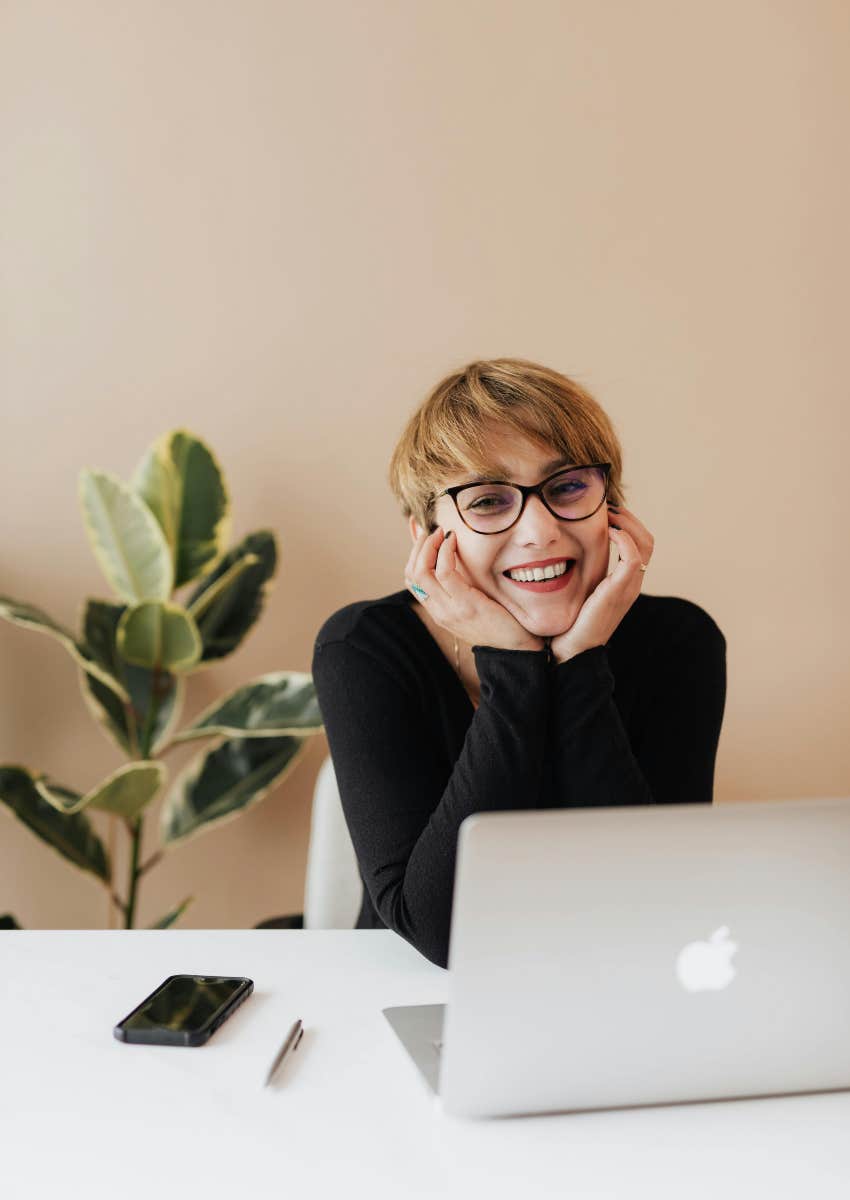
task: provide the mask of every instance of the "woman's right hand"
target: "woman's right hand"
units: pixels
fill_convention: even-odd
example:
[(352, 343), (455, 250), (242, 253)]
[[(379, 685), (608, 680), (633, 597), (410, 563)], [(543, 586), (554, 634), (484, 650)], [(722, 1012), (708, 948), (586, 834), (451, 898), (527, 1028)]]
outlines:
[(507, 609), (480, 590), (466, 582), (458, 570), (458, 558), (455, 533), (445, 537), (439, 525), (432, 533), (421, 532), (413, 546), (405, 568), (406, 585), (416, 584), (427, 593), (427, 600), (420, 600), (436, 623), (470, 645), (478, 645), (506, 649), (540, 650), (544, 648), (543, 640), (525, 629)]

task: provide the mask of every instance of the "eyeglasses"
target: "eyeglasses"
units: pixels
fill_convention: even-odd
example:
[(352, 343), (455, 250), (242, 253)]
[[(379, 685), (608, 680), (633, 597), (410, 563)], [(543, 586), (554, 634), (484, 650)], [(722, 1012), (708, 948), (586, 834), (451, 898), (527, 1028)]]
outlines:
[(537, 495), (550, 513), (560, 520), (574, 521), (587, 519), (600, 509), (606, 500), (611, 463), (594, 463), (559, 470), (536, 485), (521, 485), (499, 480), (483, 481), (449, 487), (433, 498), (432, 505), (443, 495), (450, 495), (461, 519), (470, 529), (483, 534), (503, 533), (520, 519), (530, 495)]

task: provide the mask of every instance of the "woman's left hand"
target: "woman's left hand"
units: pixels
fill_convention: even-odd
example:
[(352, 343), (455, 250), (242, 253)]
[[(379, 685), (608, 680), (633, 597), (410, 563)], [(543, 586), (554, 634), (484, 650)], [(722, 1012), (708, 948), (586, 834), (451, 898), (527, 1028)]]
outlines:
[(648, 565), (654, 549), (654, 538), (636, 516), (627, 509), (608, 506), (609, 538), (617, 548), (619, 559), (613, 571), (605, 577), (584, 602), (574, 623), (568, 630), (552, 639), (550, 647), (556, 662), (564, 662), (585, 650), (606, 643), (640, 593), (644, 577), (641, 564)]

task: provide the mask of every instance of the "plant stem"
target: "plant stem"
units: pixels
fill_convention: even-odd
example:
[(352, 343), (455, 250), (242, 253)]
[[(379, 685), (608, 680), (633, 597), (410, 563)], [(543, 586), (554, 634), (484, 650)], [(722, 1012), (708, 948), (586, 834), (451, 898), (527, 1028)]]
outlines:
[[(138, 884), (141, 873), (139, 862), (144, 821), (142, 815), (135, 819), (127, 822), (132, 841), (128, 888), (128, 896), (125, 911), (125, 929), (133, 929)], [(155, 664), (152, 676), (150, 700), (139, 747), (141, 760), (151, 760), (151, 746), (159, 704), (159, 691), (160, 667)]]
[(129, 875), (128, 898), (125, 910), (125, 929), (132, 929), (135, 910), (137, 887), (139, 876), (138, 868), (143, 824), (141, 816), (130, 824), (132, 841), (131, 850), (131, 858)]
[(154, 866), (163, 856), (164, 850), (160, 849), (153, 854), (146, 862), (142, 863), (138, 870), (138, 875), (141, 876)]
[(142, 759), (147, 760), (151, 757), (150, 750), (153, 737), (155, 722), (159, 707), (159, 691), (160, 669), (158, 665), (154, 665), (151, 683), (151, 692), (140, 747)]

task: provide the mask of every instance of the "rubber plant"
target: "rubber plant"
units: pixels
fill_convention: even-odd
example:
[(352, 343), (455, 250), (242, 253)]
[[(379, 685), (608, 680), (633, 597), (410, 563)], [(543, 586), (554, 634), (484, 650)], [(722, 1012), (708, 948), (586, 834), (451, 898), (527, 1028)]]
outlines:
[[(84, 600), (77, 636), (33, 605), (0, 595), (0, 615), (14, 624), (53, 636), (76, 661), (83, 699), (102, 730), (130, 760), (84, 792), (23, 765), (0, 765), (0, 802), (58, 854), (102, 884), (123, 916), (124, 928), (134, 928), (141, 879), (162, 857), (189, 838), (235, 817), (260, 800), (289, 774), (322, 724), (311, 675), (282, 670), (260, 676), (211, 704), (193, 721), (177, 731), (188, 675), (214, 666), (237, 649), (261, 616), (266, 590), (277, 568), (276, 538), (270, 530), (254, 531), (229, 550), (231, 506), (221, 469), (205, 443), (182, 428), (164, 434), (147, 450), (129, 484), (98, 469), (80, 471), (79, 495), (87, 536), (115, 598)], [(162, 758), (176, 747), (195, 740), (203, 744), (198, 754), (173, 781), (161, 807), (158, 848), (144, 863), (140, 860), (145, 815), (167, 784), (168, 772)], [(104, 811), (121, 821), (129, 839), (129, 869), (123, 898), (117, 893), (110, 856), (88, 817), (91, 811)], [(188, 896), (150, 928), (168, 928), (179, 919), (192, 897)], [(13, 914), (0, 915), (0, 928), (20, 928)], [(183, 601), (175, 600), (174, 591), (193, 584)], [(298, 924), (296, 916), (272, 922)]]

